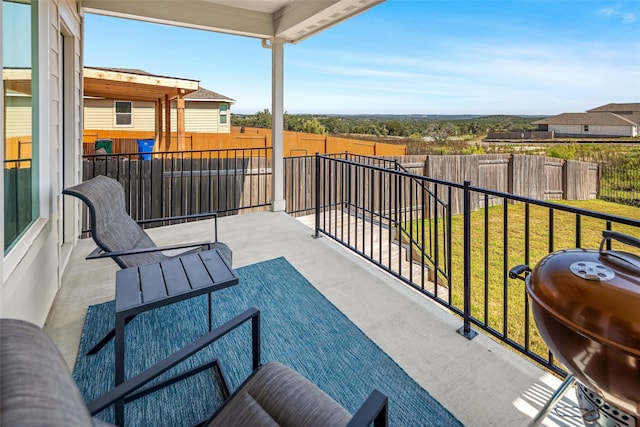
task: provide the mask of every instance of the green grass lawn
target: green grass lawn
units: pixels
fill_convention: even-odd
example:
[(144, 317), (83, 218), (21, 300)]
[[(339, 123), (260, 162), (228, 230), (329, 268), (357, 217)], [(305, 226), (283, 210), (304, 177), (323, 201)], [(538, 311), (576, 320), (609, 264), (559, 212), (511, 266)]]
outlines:
[[(527, 263), (532, 267), (549, 252), (576, 247), (576, 214), (553, 210), (553, 238), (550, 243), (550, 214), (548, 208), (529, 205), (529, 260), (525, 259), (526, 236), (525, 229), (525, 204), (507, 204), (506, 217), (504, 204), (473, 212), (471, 220), (471, 285), (472, 315), (520, 344), (525, 345), (525, 290), (523, 281), (508, 279), (508, 270), (515, 265)], [(450, 287), (453, 305), (463, 307), (463, 215), (457, 215), (452, 218), (452, 274)], [(558, 201), (558, 203), (581, 209), (640, 220), (640, 208), (598, 200), (585, 201)], [(597, 249), (602, 239), (602, 230), (606, 229), (605, 221), (582, 217), (580, 227), (580, 248)], [(530, 349), (546, 358), (547, 348), (533, 326), (530, 331)], [(640, 238), (640, 229), (613, 224), (612, 229)], [(637, 249), (615, 242), (614, 248), (640, 254)], [(418, 223), (414, 223), (415, 235), (420, 236)], [(485, 220), (488, 220), (488, 231), (485, 237)], [(529, 320), (534, 327), (533, 317)]]

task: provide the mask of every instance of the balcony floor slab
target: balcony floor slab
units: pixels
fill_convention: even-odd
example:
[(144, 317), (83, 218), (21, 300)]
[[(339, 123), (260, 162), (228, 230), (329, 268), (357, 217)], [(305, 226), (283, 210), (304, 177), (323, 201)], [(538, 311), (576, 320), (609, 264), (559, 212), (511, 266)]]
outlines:
[[(219, 218), (219, 239), (232, 247), (234, 268), (283, 256), (323, 294), (388, 354), (418, 383), (453, 413), (460, 421), (469, 426), (525, 426), (561, 382), (527, 360), (482, 334), (469, 341), (455, 331), (462, 325), (461, 320), (436, 304), (328, 238), (312, 238), (313, 229), (283, 212), (258, 212)], [(78, 243), (64, 272), (62, 284), (44, 328), (59, 346), (70, 368), (75, 364), (81, 331), (88, 306), (114, 299), (116, 264), (109, 260), (84, 260), (85, 256), (95, 247), (91, 239), (82, 239)], [(211, 220), (147, 230), (159, 245), (211, 239), (213, 233)], [(583, 424), (576, 418), (575, 397), (572, 392), (562, 402), (569, 417), (548, 416), (544, 425), (576, 426)]]

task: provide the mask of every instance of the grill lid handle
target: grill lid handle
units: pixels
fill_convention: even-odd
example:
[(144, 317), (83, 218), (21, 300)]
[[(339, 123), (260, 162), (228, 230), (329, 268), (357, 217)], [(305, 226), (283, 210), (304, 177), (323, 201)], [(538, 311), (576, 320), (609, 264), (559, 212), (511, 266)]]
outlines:
[(607, 240), (616, 240), (622, 243), (633, 246), (640, 249), (640, 239), (622, 233), (609, 230), (604, 230), (602, 234), (603, 234), (603, 239), (600, 245), (600, 252), (603, 252), (604, 245)]
[(603, 239), (600, 245), (600, 254), (607, 257), (609, 261), (621, 267), (632, 271), (636, 276), (640, 275), (640, 258), (633, 254), (619, 251), (605, 250), (605, 242), (612, 239), (640, 249), (640, 239), (622, 233), (606, 230), (603, 233)]

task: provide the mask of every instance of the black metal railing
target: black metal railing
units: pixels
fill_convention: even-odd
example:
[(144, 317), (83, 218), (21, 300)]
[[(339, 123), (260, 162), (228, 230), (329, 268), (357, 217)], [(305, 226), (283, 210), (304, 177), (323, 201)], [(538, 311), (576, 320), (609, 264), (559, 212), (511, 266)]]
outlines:
[[(519, 264), (534, 265), (544, 256), (557, 250), (577, 247), (598, 248), (602, 230), (616, 230), (638, 237), (640, 221), (578, 209), (568, 206), (475, 187), (468, 183), (454, 183), (411, 174), (393, 160), (342, 153), (327, 155), (288, 157), (284, 159), (284, 193), (290, 214), (316, 214), (316, 234), (330, 237), (462, 317), (461, 334), (472, 338), (474, 326), (557, 373), (565, 374), (545, 345), (531, 319), (523, 282), (509, 280), (508, 269)], [(127, 207), (134, 220), (181, 217), (188, 220), (203, 212), (218, 211), (222, 216), (248, 210), (267, 210), (271, 201), (271, 148), (257, 148), (158, 153), (152, 153), (149, 160), (140, 159), (140, 153), (84, 155), (84, 180), (100, 174), (117, 178), (125, 188)], [(163, 221), (154, 225), (166, 225), (175, 221)]]
[[(236, 149), (181, 151), (144, 154), (134, 153), (83, 155), (83, 181), (98, 175), (110, 176), (121, 182), (125, 191), (127, 210), (134, 220), (160, 219), (157, 223), (152, 223), (147, 226), (159, 226), (197, 218), (199, 214), (215, 211), (222, 216), (236, 213), (241, 210), (262, 209), (271, 205), (271, 148), (240, 148)], [(84, 231), (88, 231), (88, 222), (84, 222)], [(173, 221), (162, 221), (163, 218), (173, 218)]]
[(15, 159), (11, 160), (4, 160), (4, 225), (4, 249), (5, 251), (13, 245), (21, 234), (27, 229), (34, 219), (33, 214), (33, 180), (32, 159)]
[[(526, 198), (472, 186), (469, 181), (462, 184), (441, 181), (407, 173), (325, 156), (316, 156), (316, 176), (322, 177), (316, 183), (316, 234), (330, 237), (462, 317), (461, 334), (471, 338), (476, 327), (554, 372), (564, 376), (565, 371), (550, 352), (540, 335), (529, 311), (528, 298), (523, 281), (508, 278), (510, 268), (520, 264), (534, 265), (546, 255), (558, 250), (573, 248), (599, 248), (603, 230), (614, 230), (640, 238), (640, 221), (581, 209), (561, 204)], [(404, 230), (430, 260), (421, 255), (416, 259), (392, 230), (397, 227)], [(452, 215), (450, 209), (443, 209), (453, 203), (462, 205), (461, 213)], [(425, 231), (430, 227), (438, 230), (432, 238)], [(430, 193), (423, 191), (424, 187), (432, 189)], [(447, 274), (441, 274), (440, 265)]]
[[(398, 193), (406, 196), (397, 212), (390, 221), (383, 221), (383, 227), (394, 230), (395, 234), (392, 240), (401, 242), (405, 252), (410, 253), (415, 260), (422, 259), (429, 269), (429, 275), (433, 276), (434, 272), (438, 272), (440, 280), (447, 281), (449, 274), (449, 265), (440, 261), (448, 258), (447, 254), (450, 246), (449, 240), (445, 238), (444, 224), (436, 222), (429, 223), (423, 230), (410, 230), (404, 227), (403, 218), (419, 218), (425, 216), (423, 203), (413, 203), (426, 198), (430, 201), (430, 210), (428, 214), (446, 218), (450, 215), (450, 205), (438, 196), (438, 188), (429, 186), (409, 173), (397, 160), (363, 155), (358, 155), (344, 152), (340, 153), (325, 154), (327, 158), (342, 160), (358, 164), (372, 166), (382, 169), (406, 172), (410, 177), (405, 184), (398, 188)], [(315, 213), (315, 185), (316, 181), (315, 156), (285, 157), (285, 195), (287, 202), (287, 213), (297, 216)], [(441, 242), (442, 246), (440, 251), (434, 250)], [(418, 238), (418, 233), (424, 233), (425, 235)], [(426, 244), (427, 250), (421, 248)]]
[(316, 236), (321, 232), (337, 240), (378, 266), (436, 299), (442, 299), (445, 304), (450, 304), (447, 290), (451, 269), (449, 251), (451, 243), (449, 199), (452, 191), (442, 189), (425, 178), (393, 168), (367, 165), (349, 159), (326, 156), (316, 156), (316, 176), (322, 177), (316, 183)]

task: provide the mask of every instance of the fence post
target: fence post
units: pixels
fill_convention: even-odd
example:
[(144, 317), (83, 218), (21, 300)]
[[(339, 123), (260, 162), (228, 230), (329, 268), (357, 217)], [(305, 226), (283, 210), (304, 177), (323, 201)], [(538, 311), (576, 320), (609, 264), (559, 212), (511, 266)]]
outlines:
[(317, 151), (315, 156), (316, 160), (315, 165), (316, 163), (315, 180), (316, 180), (315, 185), (315, 196), (316, 194), (315, 201), (315, 229), (314, 238), (319, 238), (320, 207), (320, 176), (321, 178), (320, 171), (320, 157)]
[(471, 217), (470, 194), (470, 181), (466, 180), (464, 182), (463, 206), (464, 224), (463, 238), (464, 240), (463, 268), (464, 280), (463, 279), (464, 286), (463, 319), (463, 326), (456, 331), (471, 341), (478, 333), (471, 328), (470, 322), (471, 300), (471, 268), (470, 264), (471, 260)]

